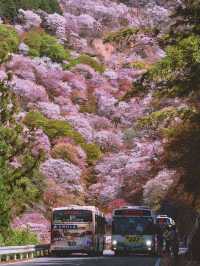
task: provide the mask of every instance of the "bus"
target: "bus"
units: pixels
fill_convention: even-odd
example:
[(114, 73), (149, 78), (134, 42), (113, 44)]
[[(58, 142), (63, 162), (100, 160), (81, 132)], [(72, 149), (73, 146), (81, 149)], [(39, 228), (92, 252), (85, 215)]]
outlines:
[(113, 213), (112, 230), (112, 248), (116, 255), (120, 255), (130, 253), (147, 253), (152, 255), (157, 254), (157, 249), (158, 251), (157, 245), (156, 228), (155, 221), (156, 223), (155, 217), (152, 211), (148, 207), (144, 206), (128, 206), (119, 209), (115, 209)]
[(58, 208), (54, 208), (52, 212), (51, 233), (51, 248), (50, 246), (51, 253), (56, 255), (60, 253), (64, 254), (77, 253), (86, 253), (91, 256), (97, 256), (103, 254), (104, 246), (105, 224), (105, 218), (102, 212), (99, 211), (99, 209), (93, 206), (86, 206), (70, 205), (70, 206)]

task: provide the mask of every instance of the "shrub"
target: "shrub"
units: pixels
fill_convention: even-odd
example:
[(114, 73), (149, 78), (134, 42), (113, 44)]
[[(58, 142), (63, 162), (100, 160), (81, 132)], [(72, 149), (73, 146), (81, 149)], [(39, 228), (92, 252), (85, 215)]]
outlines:
[(146, 92), (147, 88), (147, 87), (143, 85), (144, 80), (145, 82), (146, 76), (147, 75), (149, 74), (147, 73), (145, 74), (137, 81), (132, 84), (132, 88), (125, 93), (120, 99), (122, 101), (129, 101), (132, 97), (144, 94)]
[(56, 38), (48, 34), (41, 30), (33, 30), (29, 32), (28, 32), (24, 40), (24, 41), (30, 48), (30, 52), (28, 53), (32, 56), (46, 56), (57, 62), (61, 62), (65, 60), (69, 59), (69, 52), (60, 44)]
[(85, 143), (85, 144), (82, 145), (82, 147), (85, 151), (87, 155), (87, 160), (88, 164), (92, 165), (94, 162), (100, 159), (102, 154), (100, 149), (98, 145), (92, 143), (90, 144)]
[(138, 128), (149, 129), (157, 129), (160, 125), (162, 128), (162, 122), (166, 122), (167, 124), (165, 125), (166, 129), (177, 116), (179, 118), (184, 121), (190, 120), (189, 121), (194, 119), (198, 117), (198, 114), (196, 110), (191, 108), (182, 108), (178, 109), (173, 107), (168, 107), (170, 108), (165, 108), (161, 110), (157, 111), (154, 112), (149, 115), (143, 117), (138, 120), (137, 125)]
[(56, 145), (55, 145), (52, 151), (52, 157), (61, 159), (60, 158), (66, 161), (69, 161), (75, 164), (78, 164), (79, 162), (77, 152), (75, 147), (69, 143), (60, 143)]
[(92, 113), (96, 114), (97, 112), (97, 99), (95, 95), (91, 92), (88, 91), (88, 98), (87, 96), (88, 100), (87, 101), (81, 104), (80, 105), (80, 112), (85, 113)]
[(105, 43), (109, 42), (120, 43), (122, 41), (126, 39), (128, 40), (129, 38), (133, 36), (134, 37), (139, 31), (139, 29), (135, 28), (124, 28), (115, 32), (109, 33), (104, 39), (104, 41)]
[(78, 64), (84, 64), (88, 65), (93, 68), (96, 72), (103, 73), (105, 70), (105, 66), (97, 61), (96, 59), (88, 55), (84, 54), (81, 55), (77, 58), (72, 60), (68, 60), (71, 62), (69, 64), (64, 67), (68, 69), (69, 69), (77, 65)]
[(52, 120), (45, 117), (40, 113), (38, 112), (29, 112), (25, 118), (24, 123), (31, 128), (42, 128), (44, 132), (48, 135), (50, 139), (55, 139), (53, 138), (65, 136), (70, 138), (74, 140), (74, 142), (82, 147), (85, 151), (87, 155), (87, 159), (89, 164), (93, 164), (92, 163), (100, 158), (101, 154), (100, 148), (95, 144), (87, 144), (85, 140), (80, 133), (73, 129), (73, 128), (68, 122), (59, 120)]
[(12, 246), (29, 245), (33, 245), (38, 244), (38, 240), (36, 235), (27, 230), (20, 230), (14, 229), (16, 230), (11, 230), (7, 236), (4, 241), (6, 246)]
[(128, 67), (140, 70), (145, 69), (146, 69), (146, 70), (150, 68), (150, 65), (142, 61), (137, 61), (130, 63), (128, 66)]
[(65, 136), (74, 139), (77, 144), (81, 144), (85, 142), (85, 141), (81, 134), (74, 130), (71, 125), (67, 122), (62, 120), (52, 120), (45, 117), (39, 112), (29, 112), (25, 118), (24, 122), (27, 125), (31, 128), (42, 128), (46, 134), (47, 134), (50, 139), (55, 139), (53, 138)]
[(16, 19), (18, 12), (19, 9), (30, 10), (36, 10), (40, 9), (45, 11), (48, 13), (61, 13), (61, 9), (60, 8), (57, 0), (0, 0), (0, 16), (6, 19), (13, 21)]
[(89, 188), (92, 184), (96, 184), (98, 180), (97, 176), (94, 170), (95, 169), (91, 167), (88, 171), (87, 170), (83, 176), (83, 178), (86, 184), (86, 187)]
[(19, 45), (19, 37), (16, 31), (13, 27), (6, 25), (0, 25), (0, 62), (1, 62), (7, 59), (9, 54), (9, 53), (13, 53), (16, 52)]
[(128, 145), (133, 145), (133, 143), (134, 139), (138, 137), (138, 133), (134, 128), (131, 128), (127, 129), (124, 131), (123, 138), (124, 143)]

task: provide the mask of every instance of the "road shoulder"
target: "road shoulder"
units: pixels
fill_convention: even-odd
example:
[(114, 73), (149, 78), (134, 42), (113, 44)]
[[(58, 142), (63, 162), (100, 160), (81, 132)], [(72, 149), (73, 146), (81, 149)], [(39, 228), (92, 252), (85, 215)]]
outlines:
[(181, 256), (176, 259), (169, 257), (163, 257), (161, 260), (160, 266), (200, 266), (200, 262), (189, 261), (185, 258)]

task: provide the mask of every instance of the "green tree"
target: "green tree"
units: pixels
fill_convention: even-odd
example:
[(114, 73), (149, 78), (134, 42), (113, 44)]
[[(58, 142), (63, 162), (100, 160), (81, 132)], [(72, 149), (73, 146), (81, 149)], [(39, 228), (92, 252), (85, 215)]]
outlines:
[(14, 0), (1, 0), (0, 3), (0, 16), (5, 18), (6, 19), (15, 18), (17, 15), (17, 8), (16, 4)]
[(61, 8), (60, 10), (59, 4), (57, 0), (0, 0), (0, 16), (7, 20), (14, 21), (15, 21), (17, 16), (18, 12), (19, 9), (32, 10), (36, 10), (40, 9), (45, 11), (48, 13), (61, 13)]
[[(39, 171), (39, 166), (43, 156), (41, 153), (36, 159), (31, 152), (31, 142), (29, 137), (24, 135), (23, 125), (16, 122), (16, 115), (18, 111), (18, 103), (17, 98), (13, 95), (5, 84), (0, 83), (0, 235), (6, 238), (9, 228), (9, 224), (12, 217), (21, 213), (28, 206), (33, 206), (34, 202), (38, 201), (42, 194), (44, 186), (43, 179)], [(17, 165), (13, 166), (16, 160)], [(31, 137), (31, 132), (29, 132), (29, 133)]]
[[(155, 99), (161, 103), (163, 99), (175, 97), (184, 98), (190, 104), (190, 108), (195, 109), (195, 115), (188, 116), (186, 120), (182, 119), (182, 123), (175, 127), (172, 125), (166, 132), (167, 141), (165, 145), (165, 154), (162, 162), (169, 168), (175, 169), (179, 169), (181, 173), (179, 179), (170, 192), (175, 195), (176, 193), (176, 199), (182, 200), (183, 195), (186, 193), (192, 199), (190, 203), (194, 208), (198, 208), (197, 204), (200, 199), (200, 169), (199, 165), (200, 155), (199, 149), (200, 137), (200, 110), (199, 106), (200, 80), (200, 0), (185, 0), (177, 9), (174, 15), (175, 23), (171, 29), (167, 38), (163, 38), (166, 52), (166, 56), (151, 69), (142, 84), (146, 83), (150, 87), (153, 81), (155, 88)], [(149, 118), (152, 123), (153, 116), (157, 118), (162, 117), (163, 113), (159, 111), (154, 113)], [(170, 115), (168, 112), (167, 119), (170, 120)]]

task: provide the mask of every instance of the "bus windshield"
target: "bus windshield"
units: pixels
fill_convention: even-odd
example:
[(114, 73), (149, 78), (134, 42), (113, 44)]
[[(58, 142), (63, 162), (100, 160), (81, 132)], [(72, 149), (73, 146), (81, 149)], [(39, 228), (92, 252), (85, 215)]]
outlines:
[(148, 235), (154, 234), (154, 226), (153, 219), (150, 217), (114, 217), (113, 224), (113, 234), (126, 235)]
[(54, 223), (71, 222), (92, 222), (92, 212), (88, 210), (55, 210), (53, 214), (53, 221)]

